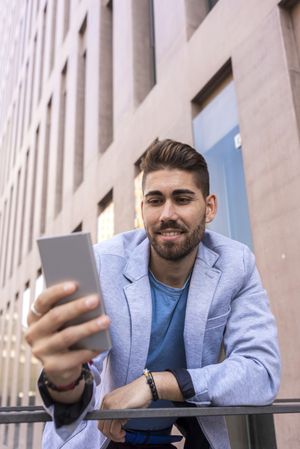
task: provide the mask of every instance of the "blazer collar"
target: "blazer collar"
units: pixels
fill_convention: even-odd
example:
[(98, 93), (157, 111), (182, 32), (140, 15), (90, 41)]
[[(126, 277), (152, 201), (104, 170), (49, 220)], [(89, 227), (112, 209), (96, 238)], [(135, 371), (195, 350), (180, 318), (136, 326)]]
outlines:
[(219, 255), (207, 246), (201, 241), (199, 245), (198, 251), (196, 259), (200, 259), (207, 267), (213, 267), (218, 259)]
[(139, 245), (135, 247), (135, 248), (130, 255), (126, 265), (123, 272), (124, 276), (129, 280), (133, 282), (148, 274), (148, 270), (150, 249), (150, 244), (147, 236)]

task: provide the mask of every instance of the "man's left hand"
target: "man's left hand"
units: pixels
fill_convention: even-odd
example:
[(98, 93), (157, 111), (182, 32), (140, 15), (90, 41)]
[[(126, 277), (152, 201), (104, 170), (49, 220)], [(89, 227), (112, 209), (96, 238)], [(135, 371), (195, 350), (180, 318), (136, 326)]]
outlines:
[[(152, 398), (151, 391), (143, 375), (134, 381), (109, 393), (104, 397), (101, 408), (102, 410), (119, 409), (147, 408), (151, 402)], [(100, 420), (98, 426), (99, 430), (110, 439), (116, 442), (125, 442), (125, 432), (122, 426), (127, 422), (126, 418), (125, 420)]]

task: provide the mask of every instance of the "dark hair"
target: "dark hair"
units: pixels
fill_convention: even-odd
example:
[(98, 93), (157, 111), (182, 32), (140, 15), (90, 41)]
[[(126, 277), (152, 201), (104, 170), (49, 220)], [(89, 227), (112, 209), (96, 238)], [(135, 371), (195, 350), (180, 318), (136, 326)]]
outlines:
[(209, 175), (206, 161), (202, 155), (189, 145), (171, 140), (172, 139), (167, 139), (160, 141), (157, 137), (151, 144), (146, 151), (141, 163), (141, 170), (143, 171), (142, 184), (142, 188), (144, 189), (146, 176), (151, 172), (163, 169), (178, 169), (194, 173), (195, 182), (201, 190), (205, 198), (209, 193)]

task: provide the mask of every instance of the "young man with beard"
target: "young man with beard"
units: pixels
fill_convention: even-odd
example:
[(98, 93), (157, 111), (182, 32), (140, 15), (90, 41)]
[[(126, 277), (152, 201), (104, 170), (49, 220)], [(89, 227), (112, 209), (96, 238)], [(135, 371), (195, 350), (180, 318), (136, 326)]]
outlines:
[[(55, 420), (45, 428), (43, 447), (54, 449), (59, 447), (68, 448), (172, 448), (170, 431), (176, 420), (172, 418), (156, 419), (105, 420), (98, 423), (83, 420), (85, 413), (95, 408), (118, 409), (171, 406), (176, 405), (259, 405), (271, 403), (278, 392), (280, 366), (275, 323), (255, 265), (254, 256), (245, 245), (205, 229), (206, 224), (212, 221), (216, 213), (216, 196), (209, 193), (209, 176), (204, 158), (190, 146), (169, 140), (155, 141), (149, 148), (143, 161), (143, 192), (142, 211), (145, 230), (136, 230), (118, 235), (111, 240), (94, 247), (107, 316), (76, 326), (61, 330), (64, 323), (97, 306), (98, 298), (93, 296), (55, 307), (56, 302), (76, 289), (74, 284), (59, 285), (46, 289), (37, 299), (28, 317), (29, 326), (27, 338), (35, 356), (41, 360), (45, 371), (38, 382), (45, 405)], [(202, 417), (177, 420), (186, 436), (185, 449), (230, 449), (225, 422), (222, 417)], [(109, 353), (99, 354), (87, 350), (69, 351), (69, 346), (84, 337), (109, 326), (112, 339), (112, 348)], [(93, 383), (87, 381), (86, 370), (91, 372)], [(225, 358), (219, 359), (223, 345)], [(135, 438), (138, 443), (129, 445)], [(85, 366), (91, 358), (93, 363)]]

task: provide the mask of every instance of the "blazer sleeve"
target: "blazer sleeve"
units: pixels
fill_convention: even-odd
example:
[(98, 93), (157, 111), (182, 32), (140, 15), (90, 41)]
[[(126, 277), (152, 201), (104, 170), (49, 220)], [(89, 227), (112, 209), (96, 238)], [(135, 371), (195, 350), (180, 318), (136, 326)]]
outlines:
[(97, 408), (98, 404), (97, 387), (100, 384), (102, 368), (109, 351), (104, 352), (90, 362), (89, 367), (93, 375), (94, 380), (92, 384), (86, 387), (79, 402), (72, 404), (65, 404), (54, 402), (45, 389), (39, 387), (41, 398), (42, 398), (45, 410), (52, 418), (53, 422), (53, 430), (59, 435), (62, 440), (66, 440), (75, 430), (87, 413)]
[(196, 393), (187, 401), (198, 404), (209, 404), (222, 406), (247, 405), (265, 405), (273, 402), (279, 389), (280, 377), (280, 359), (277, 335), (277, 330), (275, 320), (271, 312), (267, 295), (262, 286), (259, 274), (255, 265), (255, 257), (246, 246), (243, 255), (244, 274), (242, 286), (231, 301), (231, 309), (225, 329), (223, 341), (225, 354), (225, 359), (218, 363), (205, 366), (198, 369), (188, 369)]

